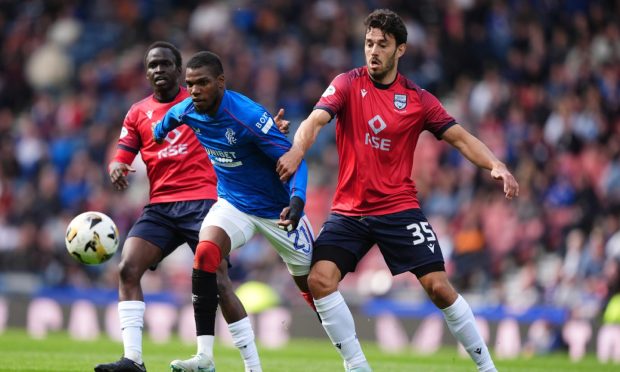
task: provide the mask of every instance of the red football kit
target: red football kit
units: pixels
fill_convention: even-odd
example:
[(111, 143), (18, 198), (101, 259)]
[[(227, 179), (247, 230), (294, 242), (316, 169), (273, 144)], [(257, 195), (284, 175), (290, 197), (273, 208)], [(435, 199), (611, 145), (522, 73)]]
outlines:
[(370, 79), (366, 67), (361, 67), (336, 76), (314, 108), (324, 110), (337, 117), (336, 126), (336, 142), (340, 161), (338, 183), (331, 211), (348, 216), (385, 215), (419, 207), (415, 183), (411, 177), (414, 153), (420, 133), (427, 129), (438, 138), (450, 127), (455, 124), (455, 120), (445, 110), (436, 97), (399, 74), (391, 85), (376, 84)]
[(183, 100), (189, 96), (186, 89), (181, 86), (180, 91), (172, 102), (162, 103), (157, 101), (152, 95), (132, 105), (124, 120), (114, 161), (131, 164), (139, 151), (145, 164), (150, 184), (150, 203), (157, 203), (209, 199), (217, 200), (216, 183), (217, 179), (207, 154), (190, 127), (185, 125), (179, 127), (169, 133), (162, 145), (158, 144), (153, 140), (152, 127), (164, 117), (169, 108)]

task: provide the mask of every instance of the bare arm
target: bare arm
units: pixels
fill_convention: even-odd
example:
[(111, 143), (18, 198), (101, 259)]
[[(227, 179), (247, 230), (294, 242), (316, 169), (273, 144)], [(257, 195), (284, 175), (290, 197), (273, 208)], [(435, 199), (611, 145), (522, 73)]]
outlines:
[(448, 129), (441, 138), (456, 148), (471, 162), (481, 168), (491, 170), (491, 178), (503, 181), (505, 195), (508, 200), (519, 195), (519, 186), (515, 178), (508, 170), (505, 164), (498, 160), (491, 150), (481, 141), (466, 130), (461, 126), (457, 124)]
[(290, 150), (279, 158), (276, 169), (282, 181), (288, 180), (298, 167), (305, 154), (315, 141), (320, 130), (331, 120), (331, 116), (327, 111), (320, 109), (314, 109), (311, 113), (301, 124), (294, 137), (293, 145)]

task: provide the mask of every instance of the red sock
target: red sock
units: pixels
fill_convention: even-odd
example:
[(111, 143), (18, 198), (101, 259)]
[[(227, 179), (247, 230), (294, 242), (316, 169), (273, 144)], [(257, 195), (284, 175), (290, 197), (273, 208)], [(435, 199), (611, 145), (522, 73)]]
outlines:
[(302, 296), (304, 299), (313, 310), (314, 311), (316, 312), (317, 311), (311, 293), (307, 292), (300, 292)]
[(196, 269), (211, 273), (215, 273), (220, 264), (221, 260), (221, 252), (220, 247), (216, 244), (210, 241), (204, 240), (206, 241), (200, 241), (196, 249), (194, 260), (194, 264), (193, 268)]

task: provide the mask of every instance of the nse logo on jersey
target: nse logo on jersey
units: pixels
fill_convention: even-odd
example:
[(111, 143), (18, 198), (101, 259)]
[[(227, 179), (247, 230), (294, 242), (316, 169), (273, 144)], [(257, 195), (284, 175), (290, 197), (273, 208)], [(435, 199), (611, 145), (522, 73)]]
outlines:
[(387, 127), (387, 125), (380, 115), (376, 115), (367, 122), (369, 126), (374, 135), (367, 132), (365, 135), (365, 145), (369, 145), (374, 148), (384, 151), (390, 151), (391, 141), (390, 139), (382, 138), (377, 135)]

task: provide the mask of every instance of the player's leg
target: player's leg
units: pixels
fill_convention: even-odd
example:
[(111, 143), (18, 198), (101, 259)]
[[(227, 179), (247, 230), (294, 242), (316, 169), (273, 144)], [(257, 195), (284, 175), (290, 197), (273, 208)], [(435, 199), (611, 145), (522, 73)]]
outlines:
[(423, 213), (418, 208), (383, 216), (368, 217), (368, 221), (385, 260), (393, 275), (409, 271), (418, 277), (421, 284), (435, 305), (442, 310), (449, 329), (463, 345), (477, 365), (480, 371), (496, 371), (484, 342), (477, 329), (476, 323), (470, 308), (463, 298), (458, 295), (449, 282), (445, 272), (443, 256), (436, 236)]
[(210, 210), (202, 225), (196, 250), (192, 279), (192, 298), (197, 331), (198, 352), (196, 357), (184, 361), (176, 360), (171, 363), (172, 371), (193, 371), (197, 361), (202, 363), (207, 359), (209, 368), (214, 368), (213, 351), (215, 320), (216, 311), (218, 303), (218, 290), (224, 290), (224, 306), (231, 305), (227, 307), (227, 319), (240, 319), (229, 325), (234, 343), (238, 345), (247, 370), (261, 371), (260, 361), (254, 339), (254, 334), (248, 317), (240, 303), (233, 291), (227, 274), (221, 273), (222, 267), (222, 258), (227, 256), (231, 250), (245, 244), (253, 232), (251, 222), (247, 221), (244, 215), (224, 200), (220, 199)]
[(447, 325), (451, 332), (464, 347), (472, 359), (476, 364), (479, 371), (489, 372), (496, 371), (495, 367), (487, 346), (478, 329), (475, 318), (469, 305), (464, 298), (457, 293), (449, 282), (447, 275), (445, 271), (434, 271), (419, 277), (419, 281), (435, 305), (443, 312)]
[[(348, 217), (332, 214), (324, 226), (321, 234), (316, 241), (313, 248), (311, 266), (307, 281), (309, 289), (314, 299), (315, 308), (321, 319), (321, 323), (330, 339), (343, 359), (346, 371), (371, 371), (357, 338), (353, 316), (338, 289), (339, 281), (349, 272), (354, 271), (358, 261), (371, 247), (372, 243), (364, 238), (368, 233), (363, 223)], [(305, 272), (286, 256), (282, 255), (292, 275), (301, 276)], [(293, 250), (290, 251), (292, 255), (299, 252), (300, 242), (293, 239)]]
[(101, 364), (95, 367), (95, 372), (130, 371), (145, 371), (142, 357), (142, 333), (144, 320), (145, 305), (140, 281), (145, 271), (150, 267), (154, 267), (166, 255), (171, 252), (177, 238), (167, 222), (160, 217), (161, 213), (153, 213), (153, 209), (166, 208), (167, 205), (147, 206), (130, 231), (122, 249), (121, 261), (119, 265), (119, 299), (118, 310), (124, 350), (124, 355), (119, 361), (105, 364)]
[(303, 216), (300, 221), (296, 230), (289, 232), (284, 231), (279, 228), (277, 224), (277, 220), (273, 220), (251, 216), (250, 218), (254, 221), (257, 231), (265, 237), (276, 250), (286, 264), (299, 290), (302, 297), (314, 312), (317, 312), (307, 284), (307, 276), (309, 272), (314, 242), (314, 234), (310, 223), (307, 216)]

